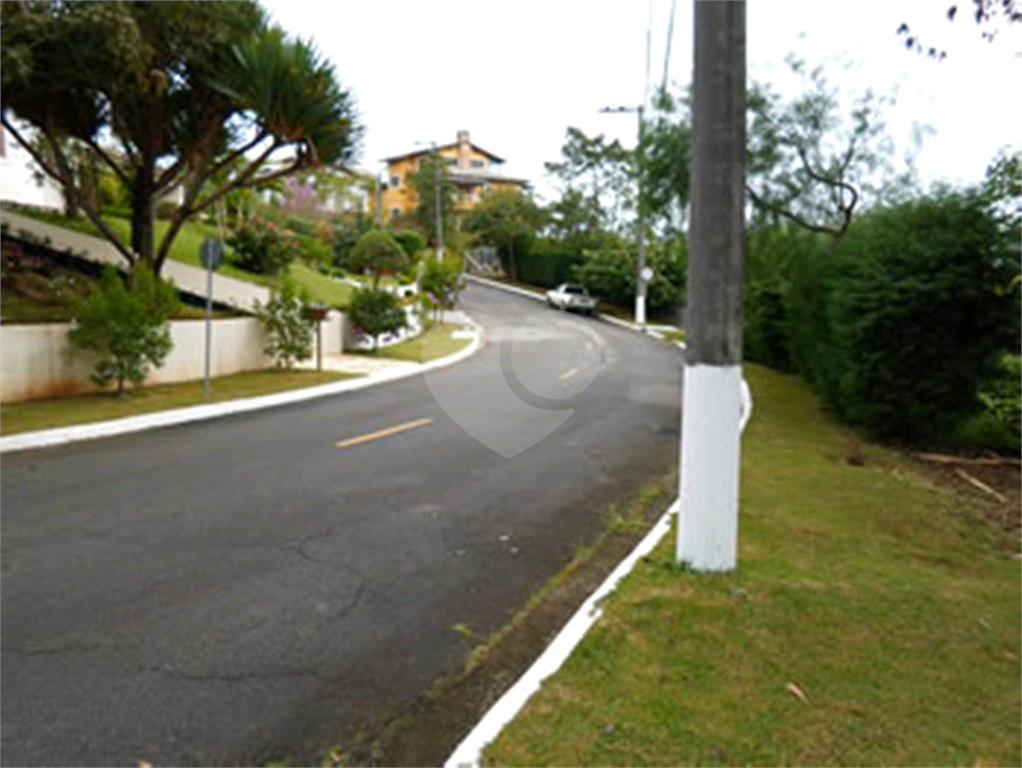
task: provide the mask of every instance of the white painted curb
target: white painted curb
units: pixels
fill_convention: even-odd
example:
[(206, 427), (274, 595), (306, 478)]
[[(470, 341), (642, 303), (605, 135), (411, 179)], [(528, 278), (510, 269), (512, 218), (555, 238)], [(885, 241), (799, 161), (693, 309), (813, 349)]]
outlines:
[(583, 604), (539, 657), (517, 682), (491, 707), (481, 720), (458, 746), (444, 764), (444, 768), (475, 768), (480, 765), (483, 749), (498, 736), (503, 727), (513, 719), (546, 678), (555, 673), (602, 614), (601, 602), (614, 591), (622, 579), (629, 574), (639, 559), (650, 553), (670, 529), (671, 517), (679, 509), (677, 500), (661, 517), (650, 531)]
[[(601, 602), (614, 591), (622, 579), (631, 572), (637, 562), (652, 551), (670, 529), (671, 517), (679, 512), (680, 501), (676, 500), (660, 518), (649, 532), (576, 612), (539, 657), (485, 714), (444, 763), (444, 768), (479, 768), (483, 750), (519, 712), (546, 679), (557, 671), (602, 614)], [(741, 406), (740, 431), (743, 431), (752, 413), (751, 393), (743, 377), (741, 381)], [(604, 319), (615, 324), (662, 339), (661, 333), (601, 314)], [(469, 276), (478, 282), (543, 300), (540, 296), (517, 288), (481, 278)], [(677, 347), (686, 348), (683, 342), (677, 342)]]
[(263, 409), (366, 388), (448, 366), (466, 359), (476, 353), (483, 344), (483, 328), (476, 324), (473, 341), (464, 349), (445, 357), (422, 364), (410, 363), (406, 366), (377, 372), (355, 379), (267, 395), (238, 399), (219, 403), (186, 407), (118, 419), (17, 434), (0, 438), (0, 453), (32, 449), (106, 437)]

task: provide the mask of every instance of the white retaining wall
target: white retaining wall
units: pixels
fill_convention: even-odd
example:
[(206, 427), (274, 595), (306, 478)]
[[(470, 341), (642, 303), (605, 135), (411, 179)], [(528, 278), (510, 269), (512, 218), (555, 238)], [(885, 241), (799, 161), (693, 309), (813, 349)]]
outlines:
[[(94, 361), (93, 355), (71, 346), (67, 335), (71, 325), (66, 323), (0, 326), (0, 403), (94, 391), (98, 388), (89, 379)], [(254, 318), (214, 319), (212, 331), (211, 376), (218, 376), (269, 367), (274, 363), (263, 354), (264, 334), (261, 324)], [(162, 367), (150, 372), (146, 380), (149, 384), (178, 382), (199, 379), (204, 376), (205, 320), (180, 320), (170, 322), (173, 348)], [(322, 324), (323, 355), (338, 354), (343, 350), (344, 314), (333, 312)]]

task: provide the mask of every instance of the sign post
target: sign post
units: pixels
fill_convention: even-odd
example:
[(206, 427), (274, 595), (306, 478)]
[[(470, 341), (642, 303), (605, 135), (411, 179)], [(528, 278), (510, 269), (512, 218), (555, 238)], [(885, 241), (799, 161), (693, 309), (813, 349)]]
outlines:
[(210, 394), (211, 327), (212, 313), (213, 272), (222, 264), (224, 250), (221, 242), (214, 238), (206, 237), (200, 246), (199, 253), (200, 261), (207, 269), (207, 286), (206, 309), (204, 378), (203, 394), (205, 400), (209, 400)]

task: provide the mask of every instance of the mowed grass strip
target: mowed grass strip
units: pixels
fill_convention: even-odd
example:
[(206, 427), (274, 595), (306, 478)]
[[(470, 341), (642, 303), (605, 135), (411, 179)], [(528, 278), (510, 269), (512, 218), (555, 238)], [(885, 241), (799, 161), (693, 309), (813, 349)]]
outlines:
[[(0, 434), (9, 435), (24, 432), (120, 418), (205, 403), (202, 380), (171, 384), (148, 386), (130, 390), (125, 397), (119, 398), (111, 392), (105, 392), (0, 405)], [(301, 370), (270, 370), (247, 372), (211, 379), (211, 403), (315, 386), (354, 377), (350, 374)]]
[(807, 385), (794, 378), (749, 365), (745, 370), (756, 404), (743, 441), (739, 568), (730, 575), (697, 575), (673, 566), (673, 535), (642, 561), (605, 606), (605, 614), (566, 663), (484, 753), (487, 765), (1020, 765), (1020, 653), (1022, 621), (1018, 531), (1008, 534), (982, 513), (980, 499), (932, 484), (910, 458), (869, 444), (864, 449), (865, 467), (850, 466), (846, 460), (848, 434), (823, 413)]
[(454, 323), (440, 323), (432, 325), (429, 330), (411, 339), (373, 351), (351, 350), (360, 355), (415, 362), (426, 362), (455, 353), (466, 347), (472, 340), (452, 337), (455, 332), (464, 329), (461, 325)]

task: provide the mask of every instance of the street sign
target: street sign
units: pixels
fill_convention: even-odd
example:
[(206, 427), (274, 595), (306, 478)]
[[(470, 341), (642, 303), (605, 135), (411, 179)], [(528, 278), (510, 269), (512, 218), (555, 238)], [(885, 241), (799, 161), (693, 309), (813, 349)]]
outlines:
[(641, 274), (642, 279), (647, 282), (651, 280), (654, 274), (652, 269), (647, 266), (642, 269)]
[(224, 249), (222, 243), (216, 238), (208, 237), (203, 240), (199, 250), (199, 255), (202, 265), (208, 269), (216, 270), (221, 264), (223, 260)]

